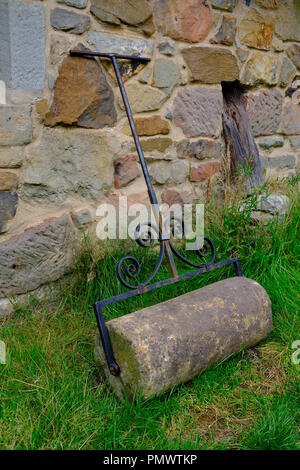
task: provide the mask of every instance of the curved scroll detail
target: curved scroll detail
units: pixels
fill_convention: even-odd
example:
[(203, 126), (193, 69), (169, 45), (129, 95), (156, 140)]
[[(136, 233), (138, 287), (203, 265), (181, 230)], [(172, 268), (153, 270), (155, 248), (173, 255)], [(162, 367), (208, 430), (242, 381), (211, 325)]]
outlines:
[[(117, 276), (120, 282), (126, 287), (130, 289), (136, 289), (139, 287), (144, 287), (151, 282), (156, 275), (160, 268), (165, 254), (165, 246), (162, 242), (160, 245), (160, 251), (158, 261), (153, 272), (150, 277), (143, 282), (137, 285), (133, 285), (126, 281), (125, 277), (132, 278), (136, 278), (140, 275), (142, 266), (138, 259), (132, 256), (127, 256), (123, 258), (118, 262), (116, 272), (117, 270)], [(156, 240), (150, 237), (148, 244), (144, 239), (137, 236), (136, 241), (140, 246), (145, 247), (149, 247), (153, 245)], [(160, 238), (161, 233), (159, 229), (151, 224), (151, 222), (142, 225), (145, 225), (149, 227), (148, 235), (150, 233), (151, 229), (156, 231)], [(139, 224), (136, 229), (135, 234), (138, 235), (141, 229)], [(123, 271), (125, 271), (125, 275), (124, 277)]]
[[(154, 225), (150, 222), (147, 222), (142, 224), (138, 224), (135, 231), (135, 240), (139, 246), (143, 247), (144, 248), (152, 247), (157, 240), (161, 239), (161, 231)], [(147, 227), (146, 236), (146, 238), (142, 238), (142, 236), (141, 232), (143, 227)], [(153, 237), (153, 232), (155, 232), (157, 236), (158, 237)]]
[[(195, 243), (196, 247), (195, 251), (197, 255), (201, 258), (203, 258), (211, 253), (210, 259), (207, 262), (200, 264), (195, 263), (189, 260), (178, 252), (172, 243), (173, 242), (169, 242), (172, 252), (182, 261), (187, 264), (193, 267), (200, 268), (207, 266), (213, 263), (215, 259), (216, 254), (216, 250), (214, 245), (212, 241), (207, 237), (202, 237), (197, 239)], [(204, 240), (204, 245), (200, 248), (199, 249), (199, 245), (202, 240)]]

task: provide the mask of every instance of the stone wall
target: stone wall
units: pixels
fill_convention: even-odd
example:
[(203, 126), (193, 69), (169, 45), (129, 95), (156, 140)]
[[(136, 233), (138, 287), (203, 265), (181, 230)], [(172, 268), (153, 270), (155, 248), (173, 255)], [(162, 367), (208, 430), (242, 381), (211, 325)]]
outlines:
[(45, 0), (0, 0), (0, 79), (6, 83), (6, 104), (0, 105), (0, 298), (23, 293), (55, 280), (70, 269), (72, 258), (72, 242), (83, 229), (94, 226), (96, 208), (102, 201), (116, 202), (119, 194), (129, 194), (129, 202), (147, 202), (147, 193), (110, 62), (70, 57), (67, 52), (73, 47), (85, 47), (95, 50), (148, 56), (153, 60), (145, 66), (121, 62), (121, 71), (136, 120), (139, 135), (160, 200), (166, 202), (190, 201), (196, 196), (202, 198), (206, 190), (208, 180), (218, 175), (224, 147), (222, 136), (222, 81), (240, 81), (247, 89), (248, 110), (267, 176), (287, 176), (296, 172), (300, 153), (300, 108), (292, 84), (300, 69), (300, 0), (295, 0)]

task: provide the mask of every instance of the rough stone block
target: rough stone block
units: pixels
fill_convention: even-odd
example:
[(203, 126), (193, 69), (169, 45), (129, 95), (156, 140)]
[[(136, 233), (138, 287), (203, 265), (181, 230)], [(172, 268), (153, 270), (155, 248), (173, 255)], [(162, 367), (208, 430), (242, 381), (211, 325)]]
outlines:
[(23, 147), (15, 147), (3, 146), (5, 147), (0, 147), (0, 168), (18, 168), (22, 166), (23, 160)]
[(298, 44), (291, 44), (287, 50), (289, 56), (292, 61), (299, 70), (300, 68), (300, 45)]
[[(51, 64), (55, 66), (59, 65), (65, 59), (68, 54), (69, 50), (75, 48), (78, 38), (75, 36), (70, 36), (64, 35), (62, 36), (58, 34), (52, 34), (50, 40), (50, 58)], [(54, 87), (54, 83), (52, 87)]]
[(222, 122), (223, 102), (222, 94), (220, 90), (216, 89), (199, 86), (190, 88), (186, 87), (178, 92), (174, 102), (174, 121), (175, 125), (181, 128), (187, 137), (207, 136), (208, 137), (217, 137), (220, 131)]
[(174, 204), (190, 204), (193, 202), (194, 196), (193, 192), (189, 191), (180, 191), (173, 189), (164, 189), (161, 194), (161, 198), (162, 202), (168, 204), (168, 206), (172, 206)]
[(222, 18), (220, 26), (216, 34), (213, 39), (209, 40), (213, 44), (221, 44), (229, 46), (232, 46), (234, 43), (236, 31), (236, 19), (232, 17), (227, 15), (223, 15)]
[(241, 277), (223, 280), (192, 292), (107, 322), (115, 357), (122, 373), (118, 378), (111, 375), (106, 364), (99, 336), (96, 337), (95, 352), (96, 363), (104, 373), (111, 386), (120, 398), (126, 396), (132, 400), (138, 392), (144, 398), (161, 393), (181, 383), (186, 382), (214, 364), (245, 348), (251, 347), (264, 339), (272, 329), (272, 316), (270, 299), (265, 291), (256, 281)]
[(65, 4), (69, 6), (81, 9), (85, 8), (87, 5), (87, 0), (57, 0), (59, 4), (60, 3)]
[(21, 145), (26, 144), (31, 142), (32, 136), (31, 106), (0, 106), (0, 145), (6, 146)]
[(72, 265), (74, 228), (68, 215), (57, 218), (51, 218), (46, 220), (40, 224), (26, 230), (22, 234), (14, 236), (4, 242), (0, 243), (0, 262), (1, 266), (0, 279), (0, 296), (3, 297), (11, 295), (23, 293), (37, 288), (42, 284), (56, 280), (70, 270)]
[(177, 143), (176, 147), (177, 151), (178, 158), (192, 157), (196, 158), (200, 160), (207, 159), (220, 159), (224, 151), (224, 147), (223, 143), (218, 141), (205, 139), (202, 139), (197, 141), (193, 141), (185, 140)]
[(0, 299), (0, 319), (3, 318), (10, 316), (14, 312), (14, 308), (12, 303), (11, 303), (9, 299)]
[(163, 55), (173, 56), (175, 52), (175, 45), (174, 41), (167, 39), (158, 44), (158, 48), (160, 53), (165, 54)]
[(159, 59), (155, 61), (153, 80), (153, 85), (161, 89), (169, 96), (172, 92), (174, 88), (179, 82), (179, 74), (178, 69), (176, 64), (173, 60), (169, 59)]
[(19, 179), (17, 174), (13, 172), (9, 171), (0, 171), (0, 191), (8, 191), (15, 190), (18, 184)]
[(60, 203), (73, 193), (85, 198), (96, 198), (100, 196), (111, 186), (113, 177), (112, 160), (112, 150), (109, 145), (107, 138), (84, 131), (66, 129), (45, 129), (40, 142), (31, 151), (31, 157), (24, 166), (24, 185), (20, 190), (24, 198), (43, 200), (46, 199), (51, 202)]
[(273, 136), (269, 137), (264, 137), (259, 139), (258, 142), (260, 148), (268, 150), (268, 149), (273, 148), (283, 147), (284, 143), (284, 138), (281, 136)]
[(170, 179), (171, 173), (170, 168), (170, 164), (167, 162), (162, 161), (160, 162), (156, 162), (154, 163), (150, 166), (149, 171), (151, 178), (155, 183), (160, 184), (165, 184)]
[(298, 137), (290, 137), (290, 139), (289, 139), (292, 146), (293, 147), (297, 149), (300, 149), (300, 136)]
[(280, 38), (285, 41), (300, 41), (300, 32), (299, 23), (300, 15), (299, 4), (298, 0), (280, 0), (278, 4), (278, 10), (275, 22), (275, 31)]
[[(160, 117), (159, 115), (155, 115), (150, 117), (140, 117), (134, 119), (137, 132), (139, 136), (153, 136), (158, 134), (162, 134), (164, 135), (168, 134), (170, 130), (170, 126), (168, 122)], [(125, 135), (131, 136), (131, 130), (129, 125), (127, 121), (122, 130)]]
[(284, 104), (283, 108), (282, 117), (281, 127), (280, 128), (282, 133), (287, 135), (300, 134), (300, 104), (293, 104), (289, 101)]
[(61, 8), (54, 8), (51, 12), (50, 18), (51, 26), (58, 30), (69, 32), (75, 34), (81, 34), (89, 29), (90, 25), (90, 20), (89, 16), (80, 14)]
[(274, 27), (274, 21), (272, 17), (264, 14), (265, 15), (260, 14), (257, 9), (251, 9), (241, 21), (239, 27), (239, 34), (240, 42), (248, 46), (253, 47), (260, 49), (266, 50), (270, 50), (273, 37)]
[(270, 213), (274, 215), (284, 215), (288, 213), (291, 205), (291, 200), (285, 195), (281, 195), (271, 194), (267, 196), (258, 196), (257, 203), (257, 210)]
[(0, 191), (0, 233), (6, 232), (7, 228), (7, 222), (13, 218), (15, 216), (17, 208), (18, 200), (18, 196), (16, 192), (12, 192)]
[(92, 222), (93, 220), (91, 213), (89, 209), (81, 209), (83, 210), (73, 211), (71, 214), (72, 219), (76, 227), (80, 228)]
[(192, 80), (200, 81), (204, 83), (213, 84), (221, 83), (223, 81), (234, 81), (238, 79), (240, 72), (236, 56), (229, 50), (217, 47), (192, 46), (182, 50), (183, 56), (192, 74)]
[(200, 165), (196, 167), (192, 167), (191, 170), (190, 177), (190, 181), (194, 182), (203, 181), (210, 178), (217, 173), (219, 173), (221, 168), (220, 167), (220, 163), (216, 162), (208, 162)]
[(275, 85), (279, 82), (280, 66), (280, 61), (279, 57), (261, 52), (256, 51), (252, 53), (247, 60), (242, 70), (240, 79), (243, 84), (247, 85), (252, 86), (260, 84)]
[(256, 94), (250, 93), (248, 95), (248, 101), (247, 108), (253, 132), (255, 136), (276, 134), (281, 120), (283, 98), (279, 90), (270, 90), (266, 89), (260, 91)]
[[(126, 90), (131, 108), (133, 113), (136, 113), (150, 111), (154, 111), (158, 110), (167, 99), (167, 95), (160, 90), (147, 85), (142, 85), (139, 83), (134, 83), (132, 82), (127, 85)], [(124, 105), (122, 100), (120, 96), (119, 101), (120, 108), (124, 110)]]
[(182, 0), (155, 0), (153, 9), (156, 26), (159, 32), (174, 39), (192, 42), (200, 42), (204, 40), (208, 34), (212, 25), (211, 14), (210, 9), (206, 0), (185, 0), (183, 3)]
[(142, 139), (141, 138), (141, 143), (143, 151), (146, 152), (150, 152), (154, 151), (163, 152), (169, 147), (172, 145), (172, 139), (168, 137), (152, 137), (154, 138)]
[(119, 189), (128, 185), (132, 181), (139, 175), (139, 167), (137, 163), (137, 156), (134, 154), (123, 155), (118, 157), (114, 159), (113, 163), (114, 169), (114, 184), (116, 189)]
[(141, 25), (152, 17), (152, 9), (146, 0), (91, 0), (91, 11), (96, 17), (105, 22), (117, 24), (121, 21), (126, 24), (137, 26)]
[(106, 126), (111, 126), (115, 124), (117, 117), (114, 105), (114, 97), (111, 89), (101, 68), (95, 60), (68, 56), (64, 60), (59, 70), (59, 74), (55, 83), (54, 94), (54, 98), (50, 110), (45, 117), (45, 125), (53, 126), (57, 124), (77, 125), (81, 127), (92, 128), (102, 128)]
[(294, 155), (288, 154), (286, 155), (265, 157), (262, 158), (263, 167), (265, 168), (278, 169), (276, 170), (285, 169), (293, 169), (295, 168), (296, 160)]
[(281, 69), (280, 72), (279, 83), (281, 87), (285, 87), (291, 84), (297, 72), (296, 68), (293, 64), (288, 58), (284, 57), (282, 61)]

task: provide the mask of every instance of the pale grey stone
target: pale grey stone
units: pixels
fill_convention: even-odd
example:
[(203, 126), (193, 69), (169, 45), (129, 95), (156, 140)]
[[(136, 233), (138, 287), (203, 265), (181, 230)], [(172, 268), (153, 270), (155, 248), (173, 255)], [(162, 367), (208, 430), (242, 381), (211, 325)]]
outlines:
[(218, 89), (201, 86), (196, 86), (191, 88), (187, 87), (178, 91), (177, 95), (174, 101), (174, 122), (176, 126), (181, 127), (185, 135), (189, 137), (205, 136), (210, 137), (217, 137), (220, 132), (222, 123), (223, 99), (221, 91)]
[(23, 0), (10, 0), (9, 2), (5, 1), (1, 1), (0, 20), (0, 41), (2, 53), (0, 51), (0, 62), (4, 64), (0, 71), (0, 79), (4, 80), (8, 88), (30, 90), (42, 90), (44, 86), (46, 60), (45, 57), (45, 18), (44, 7), (42, 3), (36, 1), (30, 2)]
[(183, 161), (176, 161), (171, 163), (171, 178), (172, 182), (179, 184), (184, 182), (186, 180), (188, 171), (188, 166), (187, 162)]
[(58, 34), (51, 34), (50, 51), (50, 60), (52, 65), (56, 66), (61, 63), (63, 59), (65, 59), (68, 54), (68, 51), (73, 48), (77, 45), (76, 41), (79, 39), (75, 36), (70, 36), (64, 35), (62, 36)]
[(295, 167), (296, 161), (295, 156), (290, 154), (286, 155), (278, 156), (262, 157), (262, 163), (264, 168), (283, 169), (292, 169)]
[(109, 53), (118, 52), (116, 53), (127, 55), (135, 55), (148, 56), (153, 54), (153, 48), (154, 50), (153, 42), (148, 40), (132, 38), (128, 38), (121, 36), (108, 33), (96, 32), (88, 32), (88, 42), (95, 47), (95, 49)]
[(236, 6), (238, 2), (238, 0), (212, 0), (212, 6), (219, 9), (226, 10), (232, 12)]
[[(114, 24), (120, 24), (120, 22), (134, 26), (139, 26), (150, 20), (152, 16), (152, 10), (147, 0), (91, 0), (91, 12), (102, 21)], [(153, 23), (149, 30), (153, 32)], [(146, 28), (147, 32), (148, 28)]]
[(175, 42), (169, 39), (166, 39), (158, 44), (158, 48), (160, 52), (161, 53), (165, 55), (173, 56), (175, 52)]
[(179, 158), (192, 157), (202, 160), (205, 159), (220, 159), (224, 151), (224, 147), (223, 143), (218, 141), (205, 139), (203, 139), (196, 141), (192, 141), (186, 140), (176, 143), (177, 154)]
[(31, 111), (31, 107), (27, 106), (0, 106), (0, 145), (8, 146), (13, 145), (22, 145), (31, 142), (32, 136), (32, 128)]
[(273, 214), (265, 212), (257, 211), (252, 211), (250, 215), (250, 217), (251, 221), (255, 224), (259, 224), (266, 225), (270, 222), (272, 222), (275, 218)]
[(14, 307), (10, 300), (6, 298), (2, 299), (0, 299), (0, 318), (4, 318), (9, 316), (13, 314), (14, 310)]
[(245, 63), (241, 73), (240, 78), (241, 83), (248, 86), (252, 86), (261, 84), (272, 85), (277, 85), (279, 80), (280, 70), (280, 58), (276, 55), (271, 55), (261, 51), (257, 51), (251, 53), (251, 54)]
[(57, 0), (59, 4), (60, 3), (65, 4), (69, 6), (81, 9), (85, 8), (87, 5), (87, 0)]
[(300, 45), (298, 44), (292, 44), (288, 49), (287, 51), (290, 58), (297, 68), (300, 69)]
[(6, 226), (7, 222), (13, 218), (15, 216), (18, 202), (18, 196), (16, 192), (14, 192), (0, 191), (0, 233), (2, 233), (6, 231), (7, 230)]
[(76, 13), (65, 9), (60, 8), (56, 8), (51, 11), (50, 20), (51, 24), (55, 29), (64, 31), (76, 34), (81, 34), (89, 29), (90, 24), (90, 20), (89, 16)]
[(71, 213), (72, 219), (75, 225), (79, 228), (84, 226), (87, 224), (91, 223), (93, 220), (91, 213), (89, 209), (81, 209), (83, 210), (74, 211)]
[(139, 72), (138, 79), (140, 83), (148, 84), (150, 80), (152, 74), (152, 70), (151, 66), (147, 65), (149, 66), (145, 67), (140, 73)]
[(153, 181), (158, 184), (164, 184), (170, 179), (171, 175), (171, 171), (170, 164), (166, 162), (154, 162), (150, 167), (149, 173)]
[(22, 166), (24, 154), (23, 149), (22, 147), (15, 147), (5, 146), (1, 147), (0, 145), (0, 168), (18, 168)]
[(72, 192), (82, 197), (93, 198), (99, 197), (111, 186), (113, 176), (111, 148), (106, 137), (84, 131), (57, 129), (45, 129), (42, 136), (41, 142), (31, 149), (31, 156), (24, 166), (24, 185), (20, 190), (24, 198), (43, 200), (59, 203), (65, 200)]
[[(152, 111), (159, 109), (166, 100), (167, 96), (164, 92), (156, 88), (154, 88), (148, 85), (141, 85), (140, 83), (130, 82), (126, 87), (126, 89), (130, 105), (133, 113), (137, 113), (141, 112)], [(120, 97), (119, 102), (121, 109), (124, 109), (123, 101)]]
[(281, 195), (272, 194), (268, 195), (262, 195), (258, 196), (257, 203), (257, 210), (270, 213), (274, 215), (278, 214), (280, 215), (284, 215), (288, 213), (291, 205), (291, 200), (285, 195)]
[(73, 256), (73, 245), (75, 230), (68, 214), (57, 218), (52, 218), (45, 220), (40, 224), (26, 230), (22, 234), (14, 236), (0, 244), (0, 262), (1, 266), (0, 277), (0, 297), (5, 297), (10, 295), (19, 294), (35, 289), (41, 285), (58, 279), (67, 272), (71, 271)]
[(258, 141), (259, 147), (265, 149), (269, 149), (275, 147), (283, 147), (284, 143), (284, 138), (281, 136), (272, 136), (268, 137), (264, 137), (259, 139)]
[(299, 149), (300, 147), (300, 136), (298, 137), (290, 137), (290, 142), (292, 146), (293, 147), (297, 149)]
[(170, 59), (158, 59), (155, 63), (153, 81), (153, 85), (161, 89), (169, 96), (172, 92), (174, 88), (179, 82), (179, 74), (176, 63)]
[(249, 55), (249, 51), (248, 50), (239, 48), (239, 49), (236, 50), (236, 53), (239, 58), (239, 59), (242, 63), (246, 62), (247, 59)]
[(285, 57), (284, 57), (282, 61), (281, 69), (280, 72), (279, 83), (281, 87), (285, 87), (292, 83), (293, 80), (297, 72), (296, 68), (292, 63), (290, 60)]

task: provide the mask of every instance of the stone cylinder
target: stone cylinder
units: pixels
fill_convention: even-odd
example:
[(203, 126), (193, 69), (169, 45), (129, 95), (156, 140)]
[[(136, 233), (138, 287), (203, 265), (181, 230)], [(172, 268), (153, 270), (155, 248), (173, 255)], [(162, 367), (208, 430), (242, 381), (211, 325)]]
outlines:
[(131, 401), (138, 392), (144, 398), (166, 391), (176, 385), (188, 381), (216, 363), (243, 349), (253, 346), (265, 338), (272, 328), (271, 302), (265, 290), (256, 281), (243, 277), (235, 277), (218, 282), (167, 301), (112, 320), (107, 323), (115, 358), (121, 369), (120, 377), (113, 377), (108, 370), (99, 335), (97, 334), (95, 346), (95, 358), (97, 364), (105, 375), (113, 389), (120, 398), (127, 396)]

